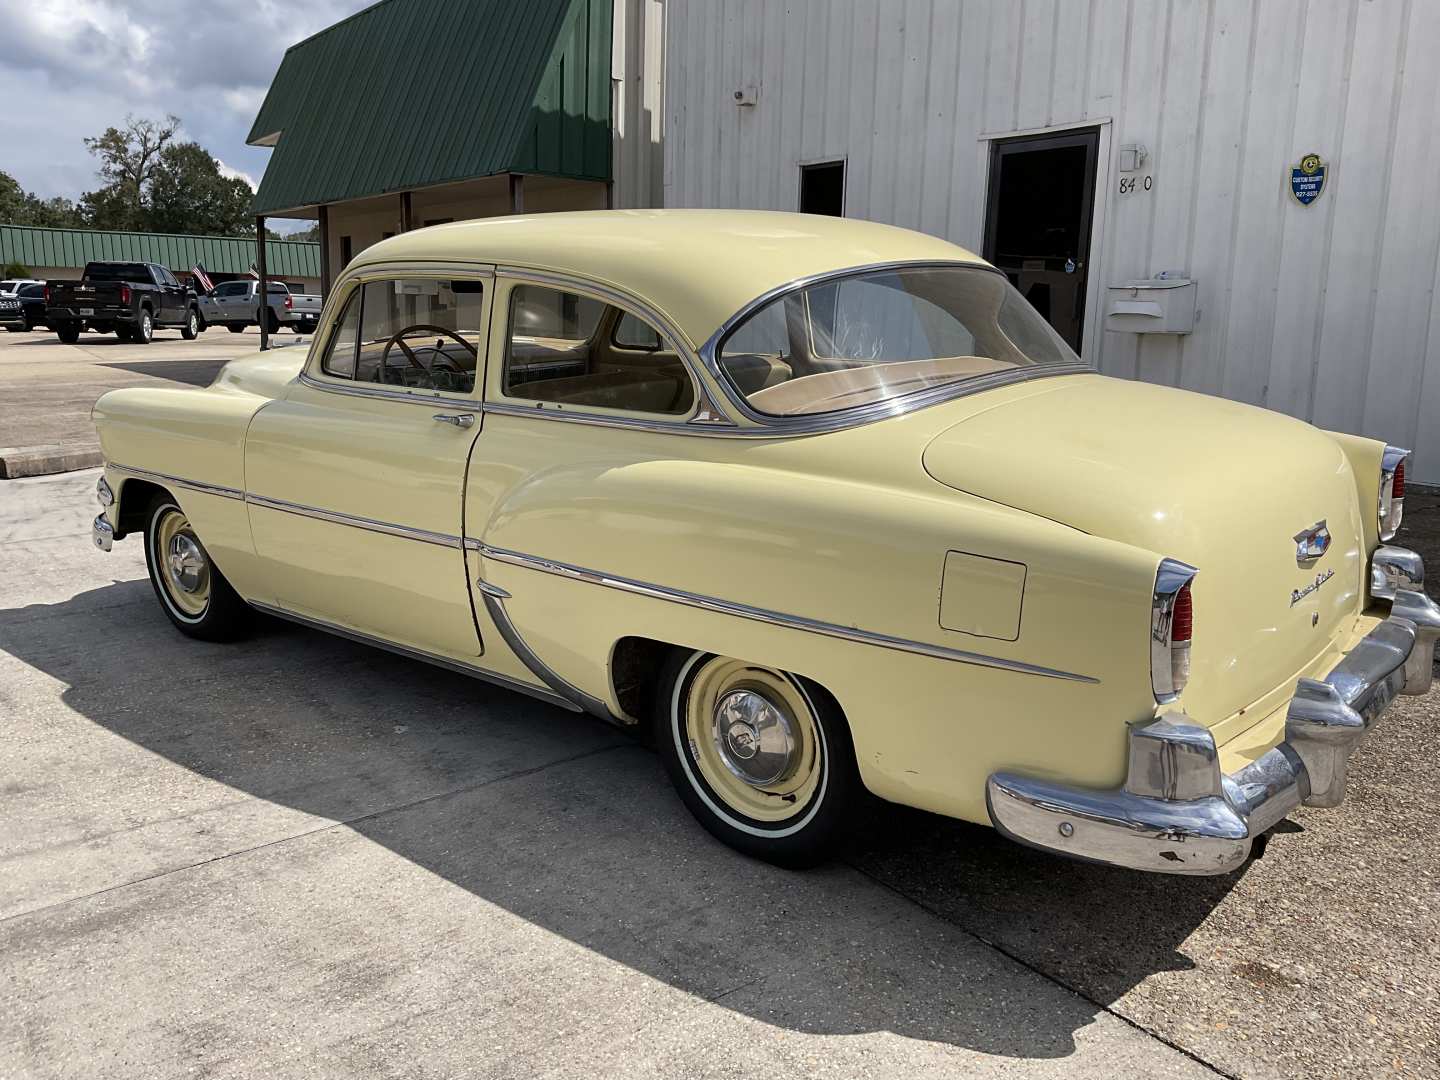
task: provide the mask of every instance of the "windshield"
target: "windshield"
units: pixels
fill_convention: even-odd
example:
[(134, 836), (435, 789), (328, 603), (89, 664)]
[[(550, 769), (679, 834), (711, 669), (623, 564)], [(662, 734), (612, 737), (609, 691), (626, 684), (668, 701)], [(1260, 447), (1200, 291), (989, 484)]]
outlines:
[(844, 411), (988, 374), (1022, 368), (1080, 363), (1068, 345), (998, 272), (975, 266), (945, 266), (868, 272), (827, 280), (776, 298), (747, 317), (722, 343), (717, 360), (723, 373), (756, 412), (778, 417)]
[(125, 282), (151, 284), (151, 276), (148, 269), (144, 264), (134, 263), (94, 263), (87, 266), (84, 275), (84, 280), (92, 282)]

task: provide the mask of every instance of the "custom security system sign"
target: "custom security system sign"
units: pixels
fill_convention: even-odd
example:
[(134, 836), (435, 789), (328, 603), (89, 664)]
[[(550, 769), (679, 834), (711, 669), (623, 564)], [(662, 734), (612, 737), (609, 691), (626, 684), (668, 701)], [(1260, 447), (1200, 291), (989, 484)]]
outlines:
[(1327, 167), (1318, 154), (1311, 153), (1305, 155), (1298, 165), (1290, 169), (1290, 193), (1303, 206), (1307, 206), (1318, 198), (1324, 189), (1327, 172)]

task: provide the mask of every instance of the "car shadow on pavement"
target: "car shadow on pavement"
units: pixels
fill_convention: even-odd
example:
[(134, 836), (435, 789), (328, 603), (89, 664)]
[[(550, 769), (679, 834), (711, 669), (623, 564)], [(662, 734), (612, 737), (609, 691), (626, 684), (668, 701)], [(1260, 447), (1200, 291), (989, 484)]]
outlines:
[(181, 359), (171, 360), (116, 362), (101, 363), (96, 366), (140, 374), (201, 387), (210, 385), (220, 370), (232, 357), (191, 360)]
[[(786, 872), (743, 857), (714, 842), (685, 812), (654, 755), (626, 733), (462, 676), (312, 631), (266, 620), (253, 640), (233, 646), (183, 640), (164, 619), (143, 579), (90, 590), (61, 603), (12, 609), (0, 623), (0, 649), (67, 685), (63, 702), (87, 720), (176, 765), (261, 800), (325, 817), (529, 922), (680, 990), (770, 1024), (813, 1035), (881, 1031), (1018, 1058), (1064, 1058), (1099, 1009), (1004, 959), (988, 942), (1026, 942), (1002, 949), (1106, 1006), (1154, 972), (1191, 966), (1177, 950), (1239, 878), (1157, 878), (1062, 861), (1011, 846), (990, 831), (894, 807), (879, 807), (839, 862), (812, 872)], [(144, 850), (160, 863), (124, 868), (129, 880), (191, 865), (193, 849), (171, 855)], [(167, 812), (139, 790), (122, 827)], [(95, 835), (122, 824), (93, 822)]]

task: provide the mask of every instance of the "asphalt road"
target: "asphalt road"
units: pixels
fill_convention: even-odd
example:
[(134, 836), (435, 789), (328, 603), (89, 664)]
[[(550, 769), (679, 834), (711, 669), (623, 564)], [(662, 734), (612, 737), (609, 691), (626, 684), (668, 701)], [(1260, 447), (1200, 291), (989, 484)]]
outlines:
[(1440, 694), (1400, 701), (1356, 759), (1350, 803), (1338, 811), (1299, 811), (1262, 860), (1225, 879), (1158, 878), (1072, 864), (1014, 848), (985, 830), (896, 809), (881, 810), (838, 863), (811, 873), (780, 872), (716, 845), (682, 810), (653, 755), (620, 732), (487, 685), (310, 631), (274, 624), (243, 645), (204, 645), (178, 636), (157, 610), (133, 539), (102, 555), (87, 542), (95, 472), (0, 483), (0, 1076), (298, 1076), (1313, 1076), (1439, 1075), (1440, 918), (1434, 736)]

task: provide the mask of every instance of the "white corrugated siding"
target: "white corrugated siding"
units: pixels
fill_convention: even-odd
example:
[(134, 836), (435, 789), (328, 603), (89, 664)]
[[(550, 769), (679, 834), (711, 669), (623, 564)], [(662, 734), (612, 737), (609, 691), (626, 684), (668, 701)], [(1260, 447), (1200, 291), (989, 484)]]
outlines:
[[(1105, 372), (1220, 394), (1417, 449), (1413, 478), (1440, 484), (1440, 315), (1435, 288), (1440, 251), (1440, 175), (1440, 1), (1407, 0), (668, 0), (663, 194), (666, 205), (796, 208), (799, 162), (848, 157), (846, 213), (925, 230), (978, 249), (982, 239), (988, 145), (981, 136), (1105, 120), (1091, 271), (1099, 286), (1177, 269), (1199, 281), (1201, 316), (1194, 334), (1177, 338), (1089, 332), (1084, 352)], [(1313, 150), (1331, 170), (1321, 198), (1304, 208), (1288, 196), (1288, 169)], [(1122, 143), (1144, 143), (1153, 190), (1119, 195), (1114, 160)], [(732, 93), (746, 86), (758, 90), (756, 107), (736, 107)]]
[(661, 206), (663, 201), (661, 134), (663, 116), (661, 102), (664, 71), (664, 6), (660, 0), (614, 0), (612, 51), (613, 195), (615, 206), (628, 208)]

